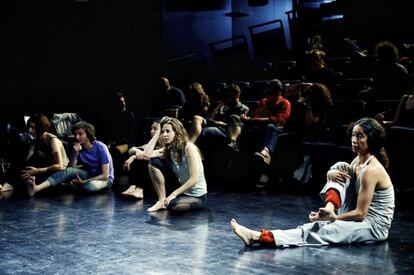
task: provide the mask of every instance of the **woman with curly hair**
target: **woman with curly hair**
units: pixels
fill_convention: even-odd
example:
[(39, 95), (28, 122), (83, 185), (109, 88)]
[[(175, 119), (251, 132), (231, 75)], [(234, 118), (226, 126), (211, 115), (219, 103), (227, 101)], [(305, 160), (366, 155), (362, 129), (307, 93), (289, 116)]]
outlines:
[[(161, 129), (157, 131), (148, 144), (144, 151), (145, 156), (149, 158), (154, 156), (153, 153), (155, 146), (159, 138), (163, 141), (164, 145), (160, 158), (151, 158), (149, 166), (149, 173), (159, 200), (153, 206), (148, 209), (149, 212), (157, 211), (163, 209), (169, 209), (175, 211), (186, 211), (194, 209), (202, 208), (206, 205), (207, 197), (207, 188), (201, 156), (197, 147), (189, 141), (186, 131), (181, 122), (175, 118), (165, 117), (160, 122)], [(166, 169), (171, 169), (177, 177), (181, 186), (173, 191), (170, 195), (166, 196), (165, 179), (164, 175)]]
[(393, 184), (386, 170), (388, 166), (388, 159), (384, 147), (386, 136), (384, 128), (375, 120), (371, 118), (361, 118), (350, 127), (352, 151), (357, 154), (356, 158), (349, 164), (345, 162), (337, 162), (327, 173), (327, 182), (320, 194), (326, 204), (317, 211), (311, 211), (309, 215), (310, 222), (294, 229), (284, 230), (262, 230), (261, 232), (252, 230), (240, 225), (233, 219), (230, 224), (235, 234), (242, 239), (247, 247), (255, 243), (280, 247), (296, 246), (342, 244), (383, 241), (387, 239), (393, 218), (395, 203)]

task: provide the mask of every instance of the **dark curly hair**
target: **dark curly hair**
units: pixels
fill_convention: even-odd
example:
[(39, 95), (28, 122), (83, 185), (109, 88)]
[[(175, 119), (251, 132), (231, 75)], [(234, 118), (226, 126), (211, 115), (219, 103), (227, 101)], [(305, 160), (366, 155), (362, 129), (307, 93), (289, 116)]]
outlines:
[(388, 169), (389, 161), (387, 153), (384, 147), (386, 142), (386, 132), (382, 125), (376, 120), (372, 118), (362, 118), (357, 121), (351, 124), (348, 128), (348, 133), (351, 137), (352, 130), (356, 125), (360, 126), (363, 130), (364, 134), (367, 135), (367, 141), (369, 150), (371, 154), (375, 155), (384, 167)]
[(72, 126), (72, 131), (75, 135), (75, 130), (79, 129), (83, 129), (91, 142), (96, 140), (95, 133), (95, 127), (91, 124), (85, 121), (80, 121), (78, 122)]

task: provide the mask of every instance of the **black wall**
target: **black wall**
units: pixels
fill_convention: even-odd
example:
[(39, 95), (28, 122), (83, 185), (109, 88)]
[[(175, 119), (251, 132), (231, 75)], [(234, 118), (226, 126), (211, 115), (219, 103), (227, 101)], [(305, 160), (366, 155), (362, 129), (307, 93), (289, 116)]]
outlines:
[(152, 82), (159, 73), (163, 56), (162, 16), (160, 12), (159, 1), (150, 0), (140, 1), (92, 0), (81, 2), (73, 0), (25, 1), (16, 0), (2, 3), (1, 43), (3, 48), (0, 55), (3, 69), (1, 84), (0, 114), (4, 117), (20, 113), (40, 112), (49, 114), (55, 112), (77, 112), (84, 118), (98, 123), (106, 109), (107, 99), (117, 92), (122, 92), (128, 95), (138, 113), (145, 113), (156, 100), (154, 94), (151, 90)]

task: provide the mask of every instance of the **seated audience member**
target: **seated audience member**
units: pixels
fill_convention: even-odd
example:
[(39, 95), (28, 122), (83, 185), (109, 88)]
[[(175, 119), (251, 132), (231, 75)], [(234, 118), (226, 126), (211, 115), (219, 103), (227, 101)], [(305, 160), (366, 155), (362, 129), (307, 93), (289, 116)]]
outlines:
[[(208, 110), (210, 106), (210, 101), (209, 97), (205, 92), (202, 85), (197, 82), (191, 82), (186, 97), (187, 99), (182, 108), (181, 116), (183, 121), (184, 126), (188, 126), (189, 130), (189, 134), (190, 136), (194, 135), (198, 136), (201, 132), (201, 121), (207, 116)], [(200, 123), (195, 123), (197, 122), (192, 123), (193, 120), (200, 120)], [(200, 127), (194, 130), (192, 127)]]
[(166, 114), (167, 113), (168, 113), (175, 116), (173, 117), (178, 117), (178, 113), (179, 109), (181, 109), (184, 104), (186, 100), (184, 92), (180, 89), (171, 85), (169, 80), (165, 77), (161, 77), (161, 90), (162, 104), (163, 108), (162, 113)]
[(352, 151), (358, 155), (350, 164), (343, 162), (335, 164), (327, 174), (328, 181), (320, 194), (325, 202), (325, 206), (316, 211), (311, 211), (309, 215), (310, 222), (294, 229), (284, 230), (269, 230), (255, 231), (238, 224), (234, 218), (230, 223), (235, 234), (243, 241), (246, 246), (250, 246), (256, 243), (266, 246), (278, 247), (327, 245), (372, 242), (379, 242), (387, 239), (393, 218), (395, 204), (393, 184), (386, 170), (388, 161), (384, 147), (385, 141), (385, 130), (376, 120), (369, 118), (363, 118), (352, 125)]
[(90, 192), (94, 192), (111, 187), (114, 179), (114, 174), (112, 158), (106, 145), (95, 138), (95, 129), (93, 125), (84, 121), (75, 124), (72, 129), (77, 142), (73, 145), (73, 154), (69, 163), (69, 167), (52, 175), (40, 184), (36, 185), (34, 176), (31, 176), (27, 184), (27, 189), (30, 196), (34, 195), (38, 192), (52, 186), (56, 186), (61, 184), (68, 180), (73, 184), (79, 186), (85, 190)]
[(282, 128), (290, 115), (291, 109), (291, 105), (289, 101), (282, 96), (283, 85), (278, 79), (273, 79), (267, 83), (264, 89), (264, 93), (265, 97), (261, 99), (254, 111), (253, 116), (250, 117), (245, 115), (241, 116), (242, 120), (247, 123), (249, 127), (260, 128), (265, 129), (267, 125), (273, 125)]
[(240, 135), (243, 124), (240, 117), (248, 115), (249, 108), (240, 102), (241, 89), (236, 84), (230, 84), (224, 88), (221, 101), (217, 102), (215, 106), (214, 106), (208, 119), (206, 120), (200, 117), (194, 117), (191, 128), (190, 141), (195, 142), (200, 134), (200, 132), (207, 143), (214, 140), (219, 139), (227, 142), (227, 145), (231, 148), (237, 150), (237, 140)]
[(31, 177), (36, 176), (38, 180), (42, 181), (55, 172), (65, 169), (69, 161), (62, 143), (61, 140), (49, 132), (53, 127), (49, 119), (45, 116), (41, 114), (35, 114), (28, 119), (27, 124), (27, 131), (33, 139), (29, 146), (29, 149), (26, 157), (22, 165), (17, 163), (15, 163), (14, 167), (7, 172), (7, 181), (0, 190), (3, 192), (13, 190), (13, 186), (19, 185), (22, 181), (26, 181)]
[(110, 123), (110, 129), (108, 145), (111, 147), (111, 151), (115, 152), (120, 155), (126, 153), (130, 147), (131, 147), (135, 144), (136, 126), (136, 121), (134, 113), (128, 109), (127, 97), (121, 93), (117, 93), (116, 98), (116, 109), (114, 113), (112, 113), (110, 118), (108, 119)]
[(297, 102), (293, 104), (290, 115), (286, 120), (285, 127), (282, 128), (275, 125), (270, 124), (266, 126), (265, 141), (262, 150), (254, 154), (262, 159), (265, 164), (270, 164), (271, 158), (276, 147), (278, 137), (284, 133), (290, 133), (295, 135), (300, 141), (304, 138), (310, 139), (310, 136), (315, 135), (320, 132), (315, 130), (318, 127), (323, 127), (323, 122), (325, 118), (327, 110), (332, 104), (332, 101), (330, 93), (327, 87), (321, 84), (315, 84), (305, 83), (295, 86), (299, 89), (305, 88)]
[(382, 41), (377, 44), (375, 48), (377, 60), (377, 64), (374, 68), (373, 74), (374, 84), (373, 82), (374, 97), (377, 99), (400, 99), (405, 94), (408, 89), (408, 71), (404, 66), (398, 63), (399, 55), (398, 48), (392, 43), (388, 41)]
[(123, 164), (127, 156), (128, 149), (135, 145), (136, 139), (136, 123), (135, 114), (130, 110), (129, 110), (127, 98), (124, 94), (120, 93), (116, 93), (115, 108), (114, 112), (109, 112), (108, 123), (109, 124), (107, 136), (107, 144), (111, 154), (113, 161), (115, 176), (118, 180), (119, 176), (117, 173), (122, 171)]
[[(158, 130), (145, 148), (144, 153), (147, 158), (154, 157), (154, 149), (160, 137), (164, 145), (162, 152), (163, 159), (157, 158), (150, 160), (149, 171), (151, 179), (158, 197), (158, 201), (153, 206), (148, 209), (149, 213), (164, 209), (169, 209), (175, 211), (187, 211), (195, 209), (204, 208), (207, 200), (207, 186), (205, 178), (203, 165), (200, 153), (197, 147), (192, 143), (188, 139), (187, 133), (180, 121), (174, 118), (165, 117), (160, 121), (161, 130)], [(162, 171), (166, 169), (172, 170), (179, 180), (180, 187), (176, 189), (166, 197), (165, 177)]]
[[(142, 167), (139, 166), (135, 160), (143, 160), (147, 161), (149, 159), (144, 156), (144, 151), (146, 144), (144, 145), (130, 148), (128, 152), (130, 156), (124, 163), (123, 168), (124, 170), (129, 172), (129, 182), (133, 182), (122, 194), (126, 196), (134, 197), (141, 200), (144, 196), (143, 189), (136, 184), (140, 181), (142, 181), (142, 174), (141, 174), (144, 169), (138, 169)], [(151, 138), (153, 137), (160, 127), (159, 121), (157, 120), (152, 123), (150, 132)], [(159, 139), (156, 145), (154, 151), (156, 155), (161, 155), (157, 151), (162, 148), (162, 144)], [(146, 168), (146, 172), (148, 171)]]
[(389, 127), (392, 126), (399, 126), (410, 127), (414, 128), (414, 71), (409, 74), (409, 90), (410, 94), (407, 94), (402, 97), (397, 108), (393, 121), (384, 121), (384, 114), (378, 114), (375, 118), (379, 121), (385, 126)]
[(376, 62), (373, 66), (371, 73), (373, 80), (372, 86), (367, 89), (360, 91), (356, 98), (367, 102), (366, 103), (366, 107), (368, 115), (375, 115), (378, 111), (377, 100), (391, 100), (399, 99), (408, 91), (408, 72), (406, 68), (398, 62), (399, 51), (397, 47), (392, 43), (388, 41), (382, 41), (377, 44), (375, 48)]
[(318, 49), (314, 49), (305, 53), (304, 62), (304, 69), (302, 79), (304, 82), (319, 83), (323, 84), (329, 88), (330, 90), (334, 89), (338, 78), (338, 73), (334, 71), (326, 65), (325, 60), (325, 52)]

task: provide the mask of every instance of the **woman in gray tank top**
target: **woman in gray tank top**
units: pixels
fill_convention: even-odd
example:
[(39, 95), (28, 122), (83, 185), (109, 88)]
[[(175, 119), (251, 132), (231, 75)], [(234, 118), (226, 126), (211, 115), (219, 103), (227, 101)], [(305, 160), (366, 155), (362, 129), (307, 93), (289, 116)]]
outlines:
[[(255, 243), (280, 247), (299, 246), (313, 246), (335, 244), (346, 244), (360, 242), (373, 242), (387, 239), (394, 212), (394, 189), (390, 177), (385, 169), (388, 165), (388, 160), (384, 147), (386, 137), (384, 128), (376, 120), (369, 118), (363, 118), (354, 123), (350, 128), (352, 136), (352, 151), (358, 155), (350, 164), (343, 162), (338, 163), (331, 167), (327, 175), (328, 181), (321, 192), (322, 197), (325, 201), (325, 206), (313, 211), (308, 215), (311, 222), (290, 230), (255, 231), (238, 224), (234, 219), (230, 223), (235, 234), (240, 237), (247, 246)], [(338, 198), (331, 201), (326, 199), (325, 193), (333, 189)]]
[(204, 171), (200, 153), (197, 147), (189, 141), (186, 131), (181, 122), (175, 118), (165, 117), (160, 122), (161, 127), (152, 138), (144, 150), (144, 155), (149, 158), (154, 158), (154, 148), (159, 138), (163, 141), (164, 147), (160, 157), (167, 161), (167, 168), (172, 170), (179, 180), (180, 187), (167, 196), (165, 186), (165, 179), (162, 170), (151, 161), (149, 165), (149, 173), (159, 200), (151, 207), (147, 210), (150, 212), (166, 209), (177, 211), (186, 211), (194, 209), (202, 208), (206, 205), (207, 195), (207, 185), (204, 175)]

